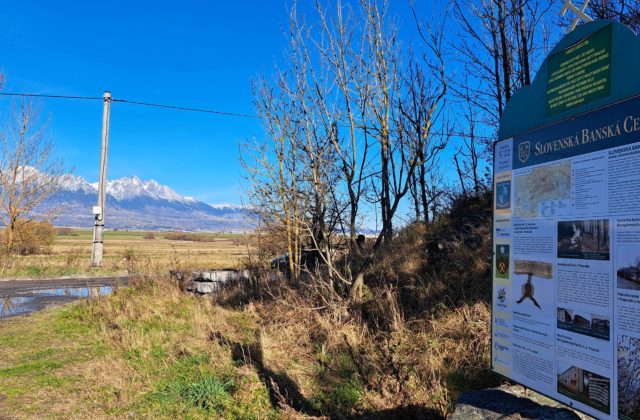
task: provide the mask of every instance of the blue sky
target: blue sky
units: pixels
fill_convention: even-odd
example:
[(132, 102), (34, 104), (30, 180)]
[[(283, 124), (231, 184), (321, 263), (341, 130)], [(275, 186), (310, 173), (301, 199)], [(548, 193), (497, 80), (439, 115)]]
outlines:
[[(215, 109), (253, 114), (250, 81), (264, 72), (269, 73), (274, 61), (282, 55), (284, 40), (280, 28), (287, 18), (284, 1), (226, 2), (79, 2), (28, 1), (3, 4), (0, 27), (0, 71), (6, 78), (5, 91), (74, 95), (101, 96), (106, 88), (117, 98)], [(237, 158), (239, 141), (261, 133), (259, 121), (157, 109), (114, 103), (112, 107), (109, 165), (109, 178), (136, 175), (170, 185), (182, 194), (191, 195), (211, 203), (238, 202), (239, 167)], [(93, 181), (97, 179), (102, 111), (102, 103), (48, 99), (42, 102), (43, 115), (48, 121), (50, 134), (68, 166), (75, 167), (74, 173)]]
[[(116, 0), (107, 2), (39, 0), (4, 4), (0, 16), (0, 71), (6, 78), (5, 91), (68, 95), (101, 96), (107, 88), (115, 98), (254, 114), (250, 82), (262, 74), (271, 75), (274, 62), (281, 62), (286, 41), (281, 28), (286, 25), (288, 1), (227, 1), (137, 2)], [(136, 175), (144, 179), (153, 178), (185, 195), (189, 195), (210, 203), (240, 203), (240, 170), (238, 159), (239, 141), (262, 136), (260, 121), (158, 109), (118, 103), (112, 105), (108, 178)], [(42, 115), (48, 122), (48, 131), (72, 172), (91, 181), (97, 181), (102, 111), (101, 101), (42, 100)], [(407, 2), (394, 3), (399, 19), (412, 24)], [(301, 1), (299, 6), (302, 10), (313, 1)], [(3, 110), (9, 98), (0, 98)], [(423, 9), (432, 2), (422, 2)]]

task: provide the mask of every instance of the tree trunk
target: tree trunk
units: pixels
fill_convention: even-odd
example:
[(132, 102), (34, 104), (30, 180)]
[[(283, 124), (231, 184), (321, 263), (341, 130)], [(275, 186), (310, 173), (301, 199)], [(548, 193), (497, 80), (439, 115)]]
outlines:
[(506, 103), (510, 100), (511, 92), (511, 71), (509, 51), (507, 41), (506, 29), (505, 28), (506, 22), (505, 0), (497, 0), (498, 8), (498, 22), (501, 46), (502, 63), (503, 71), (504, 91)]
[(353, 301), (361, 301), (363, 297), (364, 276), (364, 272), (360, 272), (356, 277), (354, 281), (351, 286), (350, 293), (350, 299)]
[(390, 204), (390, 185), (389, 162), (389, 137), (388, 133), (382, 133), (381, 156), (381, 211), (382, 227), (385, 232), (385, 240), (391, 240), (393, 233), (392, 218)]
[(522, 0), (518, 0), (518, 4), (517, 8), (519, 20), (519, 25), (521, 41), (522, 45), (521, 50), (522, 48), (522, 70), (524, 74), (524, 85), (530, 85), (531, 83), (530, 77), (529, 60), (528, 41), (526, 31), (523, 2)]

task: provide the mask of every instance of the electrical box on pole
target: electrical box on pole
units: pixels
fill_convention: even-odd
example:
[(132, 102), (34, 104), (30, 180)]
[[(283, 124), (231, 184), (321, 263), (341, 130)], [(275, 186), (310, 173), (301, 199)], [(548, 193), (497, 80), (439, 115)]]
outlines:
[(108, 148), (109, 126), (110, 113), (111, 95), (109, 91), (105, 91), (104, 96), (103, 118), (100, 167), (97, 206), (92, 207), (95, 219), (93, 235), (92, 258), (91, 266), (96, 267), (101, 267), (103, 258), (104, 228), (104, 221), (106, 198), (106, 182), (107, 166)]

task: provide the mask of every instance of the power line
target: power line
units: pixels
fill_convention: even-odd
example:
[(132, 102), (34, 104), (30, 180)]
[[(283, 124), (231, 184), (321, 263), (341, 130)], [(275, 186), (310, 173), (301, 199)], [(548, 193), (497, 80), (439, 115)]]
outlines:
[[(111, 102), (117, 102), (150, 107), (178, 110), (184, 111), (201, 113), (242, 118), (261, 119), (261, 117), (257, 115), (214, 110), (201, 108), (187, 107), (177, 106), (165, 104), (152, 103), (122, 99), (112, 98)], [(74, 96), (64, 95), (55, 95), (26, 93), (0, 92), (1, 96), (33, 97), (44, 98), (82, 100), (98, 100), (102, 101), (103, 97)], [(431, 131), (433, 135), (460, 137), (470, 137), (469, 133), (459, 133), (453, 132), (447, 133)], [(475, 138), (489, 140), (495, 139), (489, 136), (480, 136), (476, 135)], [(374, 128), (356, 127), (360, 130), (371, 132)], [(348, 128), (348, 125), (338, 124), (343, 128)]]
[[(246, 118), (259, 119), (259, 116), (247, 114), (198, 108), (177, 106), (164, 104), (151, 103), (114, 98), (110, 101), (152, 107), (187, 111), (220, 115)], [(32, 93), (20, 93), (0, 92), (0, 95), (7, 96), (30, 97), (62, 99), (87, 100), (98, 100), (103, 101), (102, 97), (75, 96), (63, 95), (34, 94)]]
[(187, 111), (212, 114), (229, 116), (245, 118), (260, 119), (259, 116), (247, 114), (213, 110), (197, 108), (176, 106), (170, 105), (133, 101), (122, 99), (112, 99), (112, 102), (118, 102), (144, 106)]
[(47, 98), (64, 99), (88, 100), (102, 100), (104, 99), (101, 97), (74, 96), (60, 95), (39, 94), (27, 93), (18, 93), (0, 92), (0, 95), (5, 96), (31, 97)]

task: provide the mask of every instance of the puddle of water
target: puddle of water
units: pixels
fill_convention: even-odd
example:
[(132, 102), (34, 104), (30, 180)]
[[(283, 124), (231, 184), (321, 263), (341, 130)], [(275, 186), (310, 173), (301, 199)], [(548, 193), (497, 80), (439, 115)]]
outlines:
[(29, 312), (29, 303), (35, 299), (31, 297), (6, 297), (2, 299), (2, 307), (0, 311), (0, 318), (4, 318)]
[(4, 296), (0, 297), (0, 319), (18, 315), (22, 315), (43, 309), (50, 306), (60, 305), (75, 300), (83, 298), (96, 297), (112, 293), (113, 288), (110, 286), (95, 286), (91, 287), (68, 287), (41, 289), (22, 290), (18, 291), (12, 296)]
[[(30, 290), (24, 293), (29, 295), (48, 296), (60, 296), (82, 298), (104, 295), (109, 295), (112, 291), (112, 286), (96, 286), (94, 287), (75, 287), (61, 288), (39, 289)], [(20, 295), (24, 295), (21, 292)]]

